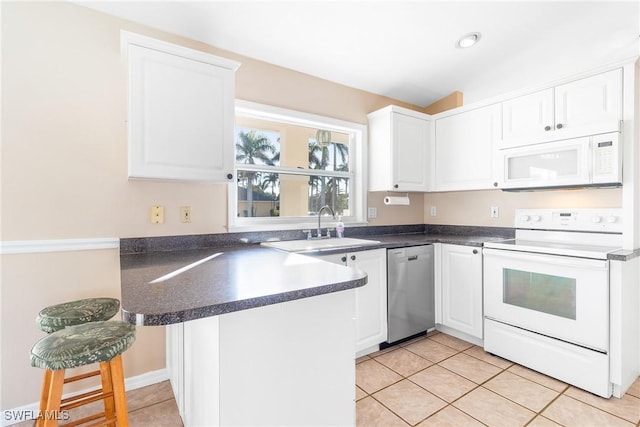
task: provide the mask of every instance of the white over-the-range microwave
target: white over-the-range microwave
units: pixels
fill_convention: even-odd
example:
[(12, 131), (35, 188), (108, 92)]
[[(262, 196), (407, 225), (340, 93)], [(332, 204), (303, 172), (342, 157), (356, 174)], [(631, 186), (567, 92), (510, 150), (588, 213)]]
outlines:
[(503, 149), (499, 150), (499, 163), (501, 170), (502, 178), (500, 187), (505, 190), (530, 190), (559, 187), (618, 186), (622, 185), (622, 150), (619, 131), (598, 135)]

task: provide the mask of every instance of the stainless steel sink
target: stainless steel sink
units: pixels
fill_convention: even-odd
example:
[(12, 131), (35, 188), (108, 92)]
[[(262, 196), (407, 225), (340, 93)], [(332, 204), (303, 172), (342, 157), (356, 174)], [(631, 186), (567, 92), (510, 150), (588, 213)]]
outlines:
[(262, 245), (290, 252), (307, 252), (336, 249), (341, 248), (374, 245), (379, 244), (379, 241), (353, 238), (327, 238), (329, 239), (307, 240), (299, 240), (283, 241), (265, 242), (261, 243)]

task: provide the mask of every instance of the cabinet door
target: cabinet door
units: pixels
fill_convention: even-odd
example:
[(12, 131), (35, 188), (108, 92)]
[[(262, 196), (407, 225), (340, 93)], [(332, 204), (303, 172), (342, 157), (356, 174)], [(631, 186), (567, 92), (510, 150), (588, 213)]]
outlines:
[(386, 249), (377, 249), (375, 250), (338, 254), (323, 255), (316, 257), (329, 262), (346, 265), (366, 272), (368, 276), (368, 283), (362, 287), (356, 288), (356, 349), (357, 353), (379, 344), (387, 340), (387, 276)]
[(402, 191), (428, 191), (428, 152), (429, 122), (423, 119), (413, 117), (399, 113), (392, 113), (393, 124), (392, 128), (393, 154), (393, 190)]
[(497, 185), (494, 176), (495, 153), (494, 148), (501, 135), (501, 104), (495, 104), (481, 108), (438, 119), (435, 123), (435, 181), (434, 186), (436, 191), (467, 190), (486, 189), (493, 188)]
[(541, 91), (509, 100), (502, 103), (502, 112), (503, 116), (502, 129), (503, 134), (501, 144), (502, 148), (519, 146), (532, 143), (545, 137), (550, 132), (554, 131), (553, 98), (553, 89), (549, 89)]
[(568, 133), (572, 137), (615, 131), (619, 130), (619, 123), (622, 118), (622, 68), (575, 81), (555, 88), (555, 129)]
[(478, 338), (483, 338), (482, 285), (482, 254), (479, 248), (457, 245), (443, 244), (441, 248), (442, 266), (441, 274), (442, 310), (442, 324)]
[(129, 72), (129, 178), (150, 178), (220, 182), (228, 182), (233, 178), (234, 154), (233, 130), (234, 124), (234, 71), (232, 70), (176, 54), (131, 44), (128, 47)]
[(364, 286), (356, 289), (356, 353), (384, 342), (387, 338), (387, 280), (386, 249), (377, 249), (368, 251), (356, 252), (347, 254), (347, 265), (366, 272), (368, 276), (368, 283)]

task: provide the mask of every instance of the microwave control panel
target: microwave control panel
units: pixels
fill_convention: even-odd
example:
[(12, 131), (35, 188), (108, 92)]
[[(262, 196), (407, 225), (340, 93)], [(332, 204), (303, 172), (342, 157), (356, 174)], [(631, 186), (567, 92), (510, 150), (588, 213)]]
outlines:
[(593, 169), (593, 184), (601, 183), (622, 182), (621, 165), (621, 150), (618, 133), (608, 133), (610, 134), (599, 135), (592, 137)]

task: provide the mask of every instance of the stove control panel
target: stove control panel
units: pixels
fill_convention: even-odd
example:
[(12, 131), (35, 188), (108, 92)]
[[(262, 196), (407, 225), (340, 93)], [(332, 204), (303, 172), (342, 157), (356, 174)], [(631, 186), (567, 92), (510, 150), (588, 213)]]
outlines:
[(623, 224), (622, 209), (516, 209), (515, 220), (514, 224), (517, 229), (555, 230), (588, 231), (596, 231), (612, 233), (622, 233), (623, 229)]

